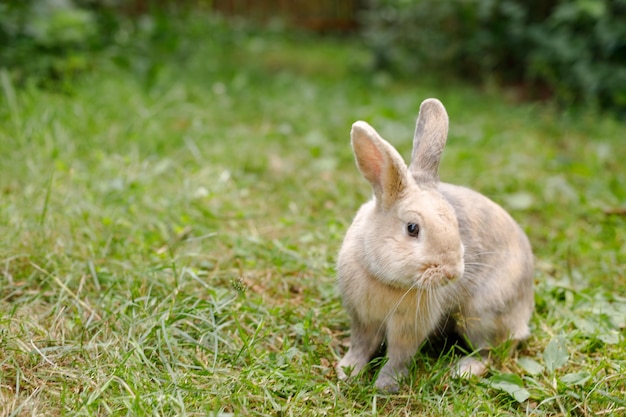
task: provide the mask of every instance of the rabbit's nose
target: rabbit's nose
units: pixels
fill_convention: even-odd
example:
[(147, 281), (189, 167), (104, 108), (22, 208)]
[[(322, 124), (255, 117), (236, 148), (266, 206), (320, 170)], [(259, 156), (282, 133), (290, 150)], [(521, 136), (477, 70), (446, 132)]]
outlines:
[(444, 277), (450, 281), (452, 281), (458, 278), (456, 271), (452, 270), (453, 269), (446, 268), (443, 273)]
[(459, 267), (446, 267), (442, 268), (442, 273), (444, 277), (450, 281), (453, 281), (459, 278), (460, 278), (463, 273), (463, 269), (462, 265)]

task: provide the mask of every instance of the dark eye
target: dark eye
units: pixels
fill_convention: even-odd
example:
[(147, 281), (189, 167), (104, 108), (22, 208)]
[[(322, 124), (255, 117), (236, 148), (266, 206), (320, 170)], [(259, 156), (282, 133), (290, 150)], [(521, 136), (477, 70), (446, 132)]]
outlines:
[(415, 223), (408, 223), (407, 226), (407, 231), (409, 236), (417, 238), (419, 234), (419, 226)]

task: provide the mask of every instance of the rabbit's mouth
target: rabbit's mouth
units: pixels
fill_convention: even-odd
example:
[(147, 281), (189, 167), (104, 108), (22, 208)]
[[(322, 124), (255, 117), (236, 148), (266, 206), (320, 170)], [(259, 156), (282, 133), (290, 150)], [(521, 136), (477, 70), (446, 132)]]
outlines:
[(423, 288), (433, 288), (445, 286), (461, 278), (462, 272), (461, 268), (445, 267), (441, 265), (431, 265), (424, 270), (417, 280), (416, 286)]

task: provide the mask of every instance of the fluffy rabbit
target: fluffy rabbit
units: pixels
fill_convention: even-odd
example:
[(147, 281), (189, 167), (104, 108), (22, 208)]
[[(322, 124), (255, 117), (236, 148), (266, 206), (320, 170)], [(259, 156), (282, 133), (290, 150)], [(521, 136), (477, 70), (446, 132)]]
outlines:
[(365, 122), (359, 121), (352, 125), (351, 141), (358, 168), (373, 188), (374, 198), (361, 207), (346, 235), (338, 257), (338, 281), (344, 305), (351, 318), (351, 341), (349, 350), (336, 366), (340, 380), (359, 373), (386, 340), (387, 361), (380, 371), (375, 386), (390, 393), (398, 391), (398, 380), (407, 374), (412, 358), (428, 336), (451, 327), (483, 356), (462, 358), (453, 368), (456, 376), (480, 375), (485, 372), (488, 349), (508, 339), (519, 341), (529, 337), (528, 323), (534, 307), (533, 290), (533, 256), (527, 236), (506, 211), (483, 195), (464, 187), (438, 182), (438, 168), (448, 132), (448, 115), (440, 101), (428, 98), (420, 107), (414, 139), (411, 162), (408, 168), (396, 150)]

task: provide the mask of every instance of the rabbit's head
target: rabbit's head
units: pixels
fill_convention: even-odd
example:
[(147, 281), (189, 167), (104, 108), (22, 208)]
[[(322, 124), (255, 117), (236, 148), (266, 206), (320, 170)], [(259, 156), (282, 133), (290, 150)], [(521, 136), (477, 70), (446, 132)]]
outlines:
[(358, 168), (373, 188), (374, 200), (362, 208), (353, 226), (356, 230), (352, 238), (359, 240), (351, 246), (359, 249), (362, 266), (375, 278), (389, 285), (400, 288), (434, 289), (460, 278), (464, 270), (463, 256), (464, 252), (455, 211), (438, 190), (438, 168), (448, 131), (448, 118), (444, 106), (436, 99), (428, 99), (422, 103), (415, 132), (411, 162), (409, 168), (397, 151), (387, 142), (366, 122), (360, 121), (352, 124), (351, 141)]

